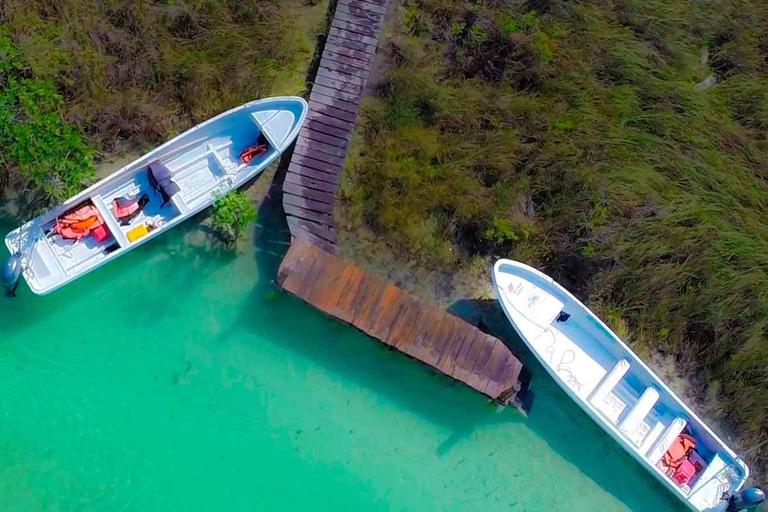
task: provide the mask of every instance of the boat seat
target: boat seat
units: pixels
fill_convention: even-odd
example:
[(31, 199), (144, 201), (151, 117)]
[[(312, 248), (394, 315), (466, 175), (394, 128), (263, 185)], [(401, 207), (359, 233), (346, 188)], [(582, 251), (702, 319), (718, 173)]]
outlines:
[(640, 446), (644, 438), (651, 428), (643, 421), (653, 408), (658, 400), (660, 395), (656, 389), (648, 387), (623, 419), (618, 426), (619, 431), (637, 446)]
[(159, 191), (163, 197), (163, 205), (169, 202), (172, 197), (181, 191), (181, 189), (177, 183), (172, 179), (172, 173), (164, 164), (159, 161), (154, 161), (148, 165), (148, 174), (150, 186)]
[(657, 421), (651, 429), (649, 433), (645, 436), (638, 450), (639, 454), (646, 454), (662, 433), (664, 429), (664, 425), (661, 421)]
[(683, 431), (687, 424), (685, 419), (678, 417), (673, 420), (647, 455), (648, 460), (654, 465), (658, 463), (658, 462), (668, 450), (679, 434)]
[(625, 359), (618, 361), (611, 370), (600, 382), (596, 387), (589, 399), (590, 403), (597, 408), (600, 409), (601, 405), (605, 403), (606, 398), (626, 374), (630, 368), (630, 363)]

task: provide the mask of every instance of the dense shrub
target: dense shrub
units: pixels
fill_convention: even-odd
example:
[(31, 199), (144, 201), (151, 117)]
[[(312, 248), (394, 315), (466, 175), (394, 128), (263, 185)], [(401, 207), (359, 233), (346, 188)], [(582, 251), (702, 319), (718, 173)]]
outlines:
[(212, 220), (213, 226), (221, 238), (225, 246), (229, 248), (234, 248), (238, 240), (242, 238), (248, 225), (257, 219), (257, 212), (252, 201), (245, 192), (232, 191), (227, 194), (217, 199), (213, 205), (212, 214)]
[(93, 175), (93, 150), (86, 145), (81, 132), (64, 121), (61, 112), (62, 98), (50, 83), (29, 78), (20, 54), (5, 32), (0, 29), (0, 146), (1, 183), (6, 184), (12, 182), (19, 187), (29, 210), (33, 210), (52, 201), (56, 202), (78, 192)]
[[(683, 368), (710, 383), (711, 411), (722, 416), (756, 447), (768, 439), (768, 225), (764, 212), (768, 203), (768, 102), (768, 68), (766, 64), (768, 4), (756, 1), (692, 2), (673, 0), (590, 0), (582, 2), (448, 2), (444, 0), (407, 0), (389, 50), (394, 59), (377, 99), (364, 108), (359, 154), (349, 163), (344, 193), (351, 211), (402, 249), (431, 259), (437, 265), (455, 267), (475, 254), (514, 257), (544, 268), (600, 311), (608, 311), (631, 329), (631, 342), (641, 353), (656, 348), (675, 355)], [(696, 87), (711, 74), (719, 81), (714, 87)], [(768, 445), (762, 444), (754, 458), (768, 460)]]

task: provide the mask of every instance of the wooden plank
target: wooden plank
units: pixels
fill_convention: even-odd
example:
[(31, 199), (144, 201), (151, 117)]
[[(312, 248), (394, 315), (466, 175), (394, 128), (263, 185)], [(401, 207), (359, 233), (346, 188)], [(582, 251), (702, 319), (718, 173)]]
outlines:
[(326, 42), (336, 46), (368, 54), (372, 57), (375, 53), (376, 49), (374, 46), (334, 35), (328, 35), (326, 38)]
[(416, 299), (408, 294), (404, 294), (401, 304), (401, 309), (399, 315), (394, 319), (389, 331), (387, 338), (386, 343), (396, 348), (399, 346), (404, 347), (410, 343), (408, 334), (412, 328), (412, 324), (418, 315), (420, 310), (419, 304)]
[(365, 73), (367, 78), (370, 74), (371, 62), (352, 58), (345, 55), (332, 52), (324, 52), (321, 61), (324, 60), (328, 62), (335, 62), (344, 65), (348, 67), (357, 69)]
[(454, 365), (456, 356), (460, 350), (465, 340), (466, 328), (466, 323), (460, 320), (449, 313), (448, 316), (453, 316), (454, 327), (451, 332), (450, 339), (444, 341), (446, 347), (441, 352), (439, 360), (437, 362), (437, 368), (448, 375), (452, 375)]
[(456, 327), (455, 318), (452, 314), (447, 313), (442, 319), (439, 325), (435, 327), (435, 338), (430, 355), (429, 363), (436, 368), (439, 368), (439, 364), (443, 357), (443, 353), (448, 350), (450, 350), (450, 344), (453, 338), (453, 332)]
[(303, 126), (299, 135), (311, 140), (314, 140), (335, 146), (344, 149), (348, 148), (349, 142), (345, 139), (341, 138), (311, 129), (309, 127)]
[(289, 252), (293, 258), (283, 260), (290, 262), (287, 269), (282, 264), (278, 276), (278, 282), (285, 290), (295, 294), (299, 292), (298, 287), (302, 281), (306, 272), (318, 256), (318, 254), (312, 251), (308, 251), (307, 248), (298, 244), (292, 254), (289, 248)]
[(298, 207), (307, 210), (320, 213), (325, 213), (332, 216), (334, 209), (332, 204), (317, 201), (289, 193), (284, 193), (283, 198), (283, 204)]
[[(327, 173), (295, 163), (290, 163), (287, 174), (293, 174), (296, 175), (290, 179), (294, 183), (299, 179), (295, 176), (313, 180), (320, 183), (316, 184), (312, 184), (312, 186), (320, 190), (324, 190), (335, 193), (338, 189), (339, 179), (337, 175)], [(301, 181), (301, 184), (305, 184), (306, 182)]]
[(476, 329), (470, 326), (467, 326), (463, 333), (460, 347), (453, 359), (453, 365), (450, 375), (458, 380), (464, 380), (469, 376), (469, 372), (463, 365), (467, 355), (471, 350), (474, 344), (475, 339)]
[(339, 183), (339, 176), (343, 169), (339, 166), (335, 165), (309, 157), (303, 155), (295, 152), (292, 157), (291, 163), (299, 165), (303, 167), (308, 167), (330, 175), (332, 175), (332, 183)]
[(332, 106), (326, 105), (310, 99), (309, 106), (314, 112), (321, 113), (330, 117), (346, 121), (350, 123), (354, 126), (357, 120), (357, 114), (340, 109)]
[(349, 281), (353, 274), (355, 267), (345, 264), (341, 274), (335, 282), (329, 283), (332, 286), (328, 286), (328, 293), (325, 294), (322, 300), (318, 302), (317, 307), (324, 311), (331, 311), (335, 308), (342, 296), (342, 294), (347, 286)]
[(351, 138), (352, 132), (346, 129), (330, 126), (319, 121), (308, 119), (305, 122), (303, 127), (311, 130), (347, 140), (348, 142)]
[(363, 86), (358, 85), (336, 80), (321, 74), (319, 74), (314, 77), (313, 84), (341, 91), (352, 95), (361, 96), (363, 91)]
[(376, 3), (372, 3), (365, 0), (338, 0), (338, 5), (343, 5), (354, 8), (365, 10), (379, 14), (383, 15), (386, 14), (386, 8), (380, 4)]
[(306, 286), (302, 296), (304, 300), (316, 307), (324, 301), (324, 295), (326, 295), (331, 287), (329, 284), (334, 282), (340, 278), (345, 266), (344, 261), (337, 258), (324, 258), (325, 265), (321, 272), (314, 276), (313, 282)]
[(295, 266), (295, 270), (286, 276), (281, 285), (284, 289), (290, 292), (301, 296), (301, 286), (311, 268), (319, 257), (318, 252), (311, 250), (311, 246), (298, 246), (302, 249), (298, 261)]
[(304, 187), (303, 186), (288, 182), (283, 182), (283, 191), (295, 195), (311, 199), (317, 201), (333, 205), (335, 201), (335, 194)]
[(323, 57), (320, 62), (319, 67), (354, 76), (366, 81), (370, 71), (368, 68), (362, 69), (355, 66), (345, 64), (336, 60)]
[(353, 309), (353, 325), (357, 325), (362, 315), (365, 315), (370, 307), (377, 302), (384, 288), (384, 283), (374, 276), (370, 274), (366, 274), (364, 281), (360, 287), (357, 295)]
[(373, 37), (361, 34), (344, 29), (336, 27), (332, 24), (328, 32), (328, 37), (340, 38), (349, 41), (363, 45), (364, 46), (359, 49), (368, 53), (375, 53), (378, 42), (377, 37)]
[(390, 283), (385, 282), (382, 290), (379, 295), (375, 304), (369, 309), (368, 314), (357, 319), (355, 325), (364, 332), (374, 337), (377, 337), (374, 327), (378, 321), (391, 305), (392, 300), (398, 289)]
[(360, 288), (364, 281), (365, 273), (355, 267), (355, 271), (348, 281), (343, 293), (334, 310), (334, 315), (346, 322), (351, 324), (354, 314), (354, 305), (358, 295)]
[(362, 96), (358, 94), (339, 90), (327, 87), (317, 83), (314, 83), (312, 87), (312, 92), (317, 92), (323, 95), (357, 105), (360, 103)]
[(456, 378), (457, 378), (465, 382), (468, 381), (479, 353), (485, 341), (486, 335), (478, 329), (475, 329), (473, 333), (474, 336), (469, 348), (463, 357), (456, 361), (458, 370)]
[(483, 391), (495, 398), (502, 390), (502, 379), (498, 377), (498, 368), (505, 366), (505, 359), (508, 353), (502, 342), (496, 341), (483, 373), (489, 378), (485, 388)]
[(293, 184), (307, 188), (325, 192), (334, 195), (338, 189), (338, 185), (315, 179), (311, 177), (296, 173), (289, 170), (285, 176), (285, 183)]
[(370, 26), (381, 28), (384, 21), (384, 16), (378, 13), (372, 11), (360, 9), (356, 7), (352, 7), (342, 4), (338, 4), (334, 13), (334, 17), (338, 16), (342, 14), (349, 17), (349, 19), (342, 17), (339, 19), (360, 23), (367, 22), (373, 24)]
[(347, 153), (345, 150), (332, 145), (309, 139), (303, 136), (299, 136), (296, 142), (297, 146), (303, 146), (308, 148), (313, 151), (317, 151), (344, 159)]
[(332, 43), (327, 41), (324, 47), (323, 57), (330, 53), (332, 53), (356, 60), (367, 64), (369, 68), (373, 60), (373, 55), (368, 53)]
[(358, 87), (361, 91), (365, 86), (367, 80), (356, 76), (335, 71), (331, 69), (320, 67), (317, 71), (316, 79), (319, 77), (327, 77), (328, 79)]
[(312, 159), (328, 163), (337, 166), (341, 169), (344, 163), (344, 159), (339, 157), (320, 152), (309, 148), (303, 145), (297, 145), (294, 149), (294, 155), (304, 156)]
[(411, 355), (423, 361), (434, 361), (437, 359), (433, 356), (434, 346), (436, 339), (435, 330), (439, 327), (447, 313), (441, 309), (430, 307), (430, 321), (424, 321), (420, 320), (413, 333), (414, 339)]
[(301, 229), (302, 228), (292, 228), (291, 233), (294, 238), (301, 239), (308, 243), (319, 247), (330, 254), (337, 255), (337, 249), (336, 245)]
[[(357, 23), (350, 21), (348, 16), (346, 16), (342, 13), (339, 13), (332, 19), (331, 26), (348, 32), (364, 36), (376, 41), (368, 44), (376, 45), (379, 31), (379, 27), (372, 27), (369, 22), (367, 23), (364, 21), (357, 20)], [(340, 18), (343, 17), (348, 18), (345, 20)]]
[(372, 327), (372, 331), (380, 334), (376, 337), (384, 343), (389, 345), (388, 339), (392, 328), (399, 315), (401, 315), (407, 306), (408, 302), (407, 300), (408, 294), (399, 289), (391, 298), (390, 308), (384, 312)]
[(312, 221), (331, 227), (335, 227), (335, 223), (332, 216), (309, 210), (289, 204), (285, 204), (284, 201), (283, 206), (284, 212), (289, 215), (303, 219)]
[(423, 324), (433, 325), (438, 311), (436, 309), (420, 303), (418, 314), (412, 322), (411, 328), (407, 335), (409, 340), (408, 344), (402, 344), (397, 346), (398, 349), (413, 357), (418, 358), (422, 351), (421, 338), (415, 334)]
[(306, 232), (314, 235), (334, 244), (337, 242), (337, 239), (335, 230), (323, 225), (312, 222), (307, 220), (289, 216), (287, 220), (289, 227), (293, 227), (298, 228)]
[(307, 114), (308, 119), (310, 119), (326, 125), (350, 132), (354, 131), (355, 124), (347, 121), (330, 116), (321, 112), (310, 110)]

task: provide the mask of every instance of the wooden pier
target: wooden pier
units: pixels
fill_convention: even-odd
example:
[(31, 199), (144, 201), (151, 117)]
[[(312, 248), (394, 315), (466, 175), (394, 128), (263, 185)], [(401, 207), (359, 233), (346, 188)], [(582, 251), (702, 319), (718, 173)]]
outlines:
[(466, 322), (441, 309), (425, 303), (390, 283), (366, 272), (297, 236), (279, 268), (278, 282), (284, 289), (327, 314), (352, 325), (381, 342), (427, 364), (503, 404), (511, 403), (522, 409), (528, 383), (526, 377), (522, 376), (523, 365), (500, 340), (485, 333)]
[(387, 0), (338, 0), (309, 98), (309, 109), (306, 122), (300, 132), (283, 185), (283, 206), (292, 236), (305, 238), (328, 251), (336, 254), (336, 230), (333, 215), (335, 198), (348, 148), (357, 119), (359, 105), (366, 85), (377, 47), (378, 39), (385, 17)]

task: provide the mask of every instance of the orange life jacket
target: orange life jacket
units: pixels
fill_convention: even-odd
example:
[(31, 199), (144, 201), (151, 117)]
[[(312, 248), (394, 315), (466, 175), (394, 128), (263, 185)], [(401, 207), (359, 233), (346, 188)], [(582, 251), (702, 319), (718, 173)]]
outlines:
[(240, 155), (242, 161), (246, 164), (250, 163), (253, 159), (265, 153), (268, 149), (268, 144), (259, 144), (259, 145), (246, 148)]
[(670, 467), (677, 468), (688, 455), (696, 446), (695, 440), (690, 436), (686, 434), (680, 434), (672, 444), (664, 456), (665, 463)]
[(57, 221), (54, 231), (59, 234), (64, 238), (78, 240), (85, 237), (94, 229), (104, 224), (103, 219), (94, 205), (87, 205), (65, 215)]

